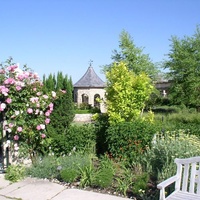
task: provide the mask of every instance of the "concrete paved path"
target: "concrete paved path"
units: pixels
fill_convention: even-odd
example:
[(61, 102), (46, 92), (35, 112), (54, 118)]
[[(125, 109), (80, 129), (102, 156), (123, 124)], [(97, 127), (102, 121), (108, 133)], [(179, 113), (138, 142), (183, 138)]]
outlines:
[(87, 191), (76, 189), (67, 189), (65, 186), (57, 184), (58, 183), (53, 183), (47, 180), (32, 178), (27, 178), (19, 182), (10, 184), (10, 182), (4, 179), (4, 175), (0, 173), (0, 200), (7, 200), (11, 199), (20, 200), (125, 200), (126, 198), (119, 197), (106, 194), (97, 193), (89, 191)]

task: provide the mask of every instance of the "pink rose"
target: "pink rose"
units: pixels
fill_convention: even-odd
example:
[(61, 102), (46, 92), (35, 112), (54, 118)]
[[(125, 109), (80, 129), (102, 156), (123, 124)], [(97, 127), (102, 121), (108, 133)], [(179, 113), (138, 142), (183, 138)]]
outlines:
[(4, 86), (0, 86), (0, 91), (4, 96), (8, 96), (9, 89), (8, 88)]
[(32, 108), (28, 108), (27, 111), (28, 114), (32, 114), (33, 113), (33, 109)]
[(12, 100), (11, 98), (8, 98), (4, 101), (7, 101), (5, 102), (9, 104), (13, 101)]
[(45, 116), (48, 116), (46, 117), (50, 116), (50, 111), (46, 111), (48, 112), (45, 112)]
[(39, 75), (36, 73), (34, 73), (33, 76), (34, 79), (39, 79)]
[(27, 72), (23, 72), (25, 78), (27, 79), (29, 77), (30, 73), (26, 71)]
[(11, 84), (11, 85), (15, 83), (15, 79), (11, 78), (9, 78), (5, 80), (4, 83), (5, 84)]
[(39, 109), (36, 109), (35, 113), (36, 115), (40, 112)]
[(23, 128), (22, 130), (22, 127), (18, 127), (17, 130), (18, 132), (22, 132)]
[(20, 74), (16, 77), (21, 81), (25, 78), (23, 74)]
[(0, 70), (0, 74), (5, 74), (5, 70), (1, 69)]
[(39, 99), (38, 97), (33, 97), (29, 99), (31, 100), (30, 101), (33, 103), (37, 103)]
[(16, 90), (19, 91), (22, 89), (21, 86), (16, 86)]
[(49, 106), (51, 108), (53, 108), (54, 104), (52, 103), (50, 103)]
[(13, 123), (9, 123), (8, 127), (9, 126), (11, 128), (15, 125)]
[(8, 66), (7, 69), (8, 71), (13, 72), (14, 72), (17, 67), (18, 69), (18, 66), (16, 65), (12, 65), (14, 66)]
[(17, 140), (15, 141), (19, 140), (19, 136), (17, 135), (15, 135), (14, 138), (14, 140)]
[(43, 132), (43, 134), (41, 134), (41, 136), (43, 139), (47, 137), (46, 136)]
[(37, 125), (36, 129), (39, 130), (41, 130), (41, 126), (39, 125)]
[(51, 103), (50, 102), (49, 107), (53, 107), (53, 103)]
[(49, 124), (50, 123), (50, 119), (48, 118), (46, 118), (45, 121), (46, 124)]

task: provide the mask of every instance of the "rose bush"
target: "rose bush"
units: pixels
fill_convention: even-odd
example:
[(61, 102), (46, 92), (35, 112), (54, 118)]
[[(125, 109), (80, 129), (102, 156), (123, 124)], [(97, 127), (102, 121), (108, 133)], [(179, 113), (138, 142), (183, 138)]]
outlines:
[(48, 141), (46, 133), (46, 127), (50, 122), (50, 116), (53, 110), (53, 102), (57, 97), (55, 92), (53, 91), (48, 94), (44, 94), (42, 89), (43, 85), (39, 79), (38, 75), (25, 66), (24, 66), (22, 71), (16, 64), (11, 64), (11, 60), (7, 60), (9, 61), (2, 65), (0, 71), (0, 111), (1, 115), (7, 123), (4, 125), (3, 129), (9, 133), (10, 139), (15, 141), (15, 148), (17, 147), (16, 143), (24, 142), (26, 145), (32, 162), (34, 162), (35, 157), (44, 150), (47, 145)]

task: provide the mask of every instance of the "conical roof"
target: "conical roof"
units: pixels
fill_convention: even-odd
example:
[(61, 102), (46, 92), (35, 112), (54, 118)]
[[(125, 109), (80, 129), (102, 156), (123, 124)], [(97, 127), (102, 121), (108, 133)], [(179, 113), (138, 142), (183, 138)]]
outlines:
[(93, 68), (94, 67), (89, 66), (86, 72), (80, 80), (74, 84), (74, 87), (90, 87), (101, 88), (105, 87), (105, 83), (101, 80), (95, 72)]

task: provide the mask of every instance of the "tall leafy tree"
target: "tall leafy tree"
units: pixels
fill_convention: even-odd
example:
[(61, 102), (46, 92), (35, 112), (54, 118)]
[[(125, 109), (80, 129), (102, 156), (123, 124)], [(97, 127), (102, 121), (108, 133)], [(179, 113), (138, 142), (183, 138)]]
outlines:
[(109, 123), (116, 123), (126, 121), (133, 121), (139, 117), (145, 105), (145, 103), (148, 99), (153, 89), (153, 85), (151, 84), (151, 80), (145, 73), (141, 73), (138, 75), (128, 69), (125, 63), (121, 62), (119, 63), (114, 63), (106, 74), (107, 82), (107, 86), (106, 90), (107, 94), (106, 98), (107, 110), (109, 118)]
[(150, 59), (148, 54), (144, 54), (143, 52), (143, 48), (140, 48), (135, 45), (134, 42), (129, 33), (123, 30), (120, 35), (119, 46), (119, 51), (114, 49), (113, 54), (111, 57), (112, 58), (114, 62), (118, 62), (122, 61), (125, 62), (129, 70), (132, 70), (135, 74), (139, 74), (142, 72), (146, 73), (146, 74), (152, 78), (155, 78), (157, 74), (158, 71), (156, 67), (152, 62)]
[(164, 68), (169, 70), (169, 76), (173, 81), (169, 94), (169, 96), (174, 104), (183, 104), (187, 106), (194, 107), (200, 107), (200, 29), (198, 25), (195, 32), (193, 36), (185, 36), (181, 39), (175, 36), (172, 36), (171, 41), (171, 49), (168, 55), (168, 60), (164, 64)]

